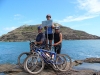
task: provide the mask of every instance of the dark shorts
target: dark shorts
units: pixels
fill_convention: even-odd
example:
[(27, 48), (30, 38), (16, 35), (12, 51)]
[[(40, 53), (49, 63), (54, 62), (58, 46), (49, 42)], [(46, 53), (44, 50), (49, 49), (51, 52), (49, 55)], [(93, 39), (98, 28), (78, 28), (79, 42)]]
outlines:
[[(53, 34), (48, 34), (48, 40), (53, 40)], [(47, 34), (45, 34), (46, 40), (47, 38)]]
[(55, 53), (60, 54), (61, 53), (61, 49), (62, 45), (60, 44), (54, 47), (55, 51)]

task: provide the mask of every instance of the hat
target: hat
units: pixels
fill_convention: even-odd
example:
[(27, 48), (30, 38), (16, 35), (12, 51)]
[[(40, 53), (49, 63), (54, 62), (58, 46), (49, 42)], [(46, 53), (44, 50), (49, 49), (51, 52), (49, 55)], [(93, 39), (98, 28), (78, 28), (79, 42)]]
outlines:
[(38, 30), (41, 30), (42, 28), (42, 26), (38, 26)]
[(51, 18), (51, 16), (52, 15), (48, 14), (47, 13), (46, 18), (49, 17)]

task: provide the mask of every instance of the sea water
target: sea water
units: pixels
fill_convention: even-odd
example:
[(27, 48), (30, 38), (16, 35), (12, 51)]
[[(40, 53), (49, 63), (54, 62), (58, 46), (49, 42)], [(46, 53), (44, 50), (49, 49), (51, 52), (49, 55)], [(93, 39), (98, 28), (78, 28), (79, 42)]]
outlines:
[[(68, 54), (71, 58), (73, 60), (80, 60), (91, 57), (100, 57), (100, 40), (63, 40), (62, 44), (62, 48), (61, 53), (64, 54)], [(29, 43), (31, 42), (0, 42), (0, 64), (9, 63), (15, 64), (17, 63), (17, 59), (19, 55), (23, 52), (29, 52), (30, 50)]]

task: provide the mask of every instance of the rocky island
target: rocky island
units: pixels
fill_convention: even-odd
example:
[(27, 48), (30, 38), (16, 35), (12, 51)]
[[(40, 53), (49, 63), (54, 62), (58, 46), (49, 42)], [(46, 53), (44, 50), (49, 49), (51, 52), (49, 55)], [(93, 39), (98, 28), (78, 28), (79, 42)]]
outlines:
[[(37, 32), (37, 26), (42, 24), (37, 24), (39, 25), (24, 25), (20, 27), (16, 28), (16, 29), (11, 31), (6, 34), (5, 34), (0, 37), (0, 41), (6, 41), (11, 42), (14, 41), (12, 42), (17, 41), (28, 41), (29, 39), (34, 40), (36, 38)], [(59, 25), (61, 29), (60, 29), (63, 35), (63, 39), (68, 40), (79, 40), (94, 39), (100, 39), (100, 37), (98, 36), (89, 34), (83, 31), (75, 30), (72, 29), (68, 27), (66, 27), (57, 23), (54, 23), (54, 25)]]

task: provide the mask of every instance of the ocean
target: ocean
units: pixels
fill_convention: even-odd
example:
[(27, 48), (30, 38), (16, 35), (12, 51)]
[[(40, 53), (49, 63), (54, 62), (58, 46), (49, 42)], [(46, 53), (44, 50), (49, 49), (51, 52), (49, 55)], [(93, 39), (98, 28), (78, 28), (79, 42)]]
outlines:
[[(62, 44), (62, 48), (61, 53), (64, 54), (68, 54), (72, 59), (73, 60), (79, 60), (91, 57), (100, 57), (100, 40), (63, 40)], [(15, 64), (17, 63), (17, 59), (19, 55), (23, 52), (29, 52), (30, 50), (29, 43), (31, 42), (0, 42), (0, 64), (9, 63)]]

